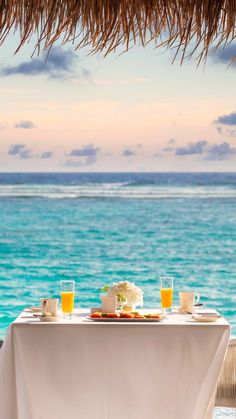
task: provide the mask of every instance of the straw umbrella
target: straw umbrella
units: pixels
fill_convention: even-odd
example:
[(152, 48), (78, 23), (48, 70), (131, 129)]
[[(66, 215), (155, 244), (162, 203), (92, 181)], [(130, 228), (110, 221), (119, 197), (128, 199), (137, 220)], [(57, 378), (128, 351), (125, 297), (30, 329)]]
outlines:
[(197, 58), (199, 62), (205, 59), (211, 46), (224, 46), (235, 38), (236, 0), (19, 0), (0, 0), (0, 42), (2, 43), (12, 34), (12, 30), (20, 32), (20, 43), (18, 49), (29, 40), (32, 35), (36, 35), (38, 48), (49, 48), (60, 38), (61, 43), (74, 42), (77, 49), (88, 45), (92, 52), (99, 52), (105, 55), (113, 51), (120, 45), (127, 51), (135, 42), (144, 46), (151, 41), (156, 46), (164, 45), (168, 48), (175, 47), (175, 56), (180, 55), (182, 64), (184, 58), (190, 56), (197, 51)]

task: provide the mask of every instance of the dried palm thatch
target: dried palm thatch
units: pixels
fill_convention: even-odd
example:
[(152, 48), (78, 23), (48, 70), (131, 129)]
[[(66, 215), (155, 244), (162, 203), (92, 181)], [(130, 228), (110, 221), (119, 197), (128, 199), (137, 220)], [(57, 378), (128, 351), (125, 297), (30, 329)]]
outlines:
[(184, 58), (198, 50), (198, 60), (200, 61), (206, 57), (210, 47), (216, 42), (216, 47), (224, 45), (234, 39), (235, 35), (236, 7), (236, 0), (0, 0), (0, 43), (4, 42), (13, 30), (19, 31), (21, 40), (18, 49), (29, 40), (32, 35), (36, 34), (38, 40), (37, 47), (50, 48), (59, 38), (64, 43), (71, 41), (75, 42), (75, 47), (78, 48), (89, 45), (92, 52), (100, 52), (106, 55), (121, 45), (126, 51), (135, 43), (139, 43), (144, 46), (152, 40), (156, 46), (164, 45), (168, 48), (176, 47), (176, 55), (181, 55), (181, 63)]

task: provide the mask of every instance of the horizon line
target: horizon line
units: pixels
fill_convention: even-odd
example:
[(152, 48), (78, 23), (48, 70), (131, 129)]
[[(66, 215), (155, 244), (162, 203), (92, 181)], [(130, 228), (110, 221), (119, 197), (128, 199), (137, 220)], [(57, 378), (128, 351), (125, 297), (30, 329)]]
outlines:
[(88, 172), (82, 171), (72, 172), (74, 171), (61, 171), (63, 172), (57, 171), (25, 171), (27, 172), (21, 171), (0, 171), (0, 175), (9, 174), (236, 174), (236, 171), (149, 171), (96, 171), (98, 172), (92, 171)]

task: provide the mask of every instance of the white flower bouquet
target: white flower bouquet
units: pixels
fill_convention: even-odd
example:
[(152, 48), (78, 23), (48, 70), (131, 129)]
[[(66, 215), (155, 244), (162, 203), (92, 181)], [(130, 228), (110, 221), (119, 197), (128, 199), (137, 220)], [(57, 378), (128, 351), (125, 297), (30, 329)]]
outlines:
[(131, 306), (142, 306), (143, 304), (143, 291), (133, 283), (128, 281), (119, 281), (121, 282), (113, 283), (111, 287), (107, 288), (107, 295), (110, 296), (116, 296), (119, 304), (121, 305), (124, 303)]

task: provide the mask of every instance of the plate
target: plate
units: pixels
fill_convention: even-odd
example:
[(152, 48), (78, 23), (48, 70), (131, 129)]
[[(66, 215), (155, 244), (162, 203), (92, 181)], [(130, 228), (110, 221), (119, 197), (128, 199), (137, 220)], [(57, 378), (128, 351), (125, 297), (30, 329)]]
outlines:
[(219, 315), (195, 315), (191, 317), (193, 318), (192, 319), (197, 322), (215, 322), (222, 317)]
[(87, 319), (92, 321), (99, 322), (118, 322), (116, 323), (125, 322), (159, 322), (163, 320), (164, 316), (159, 317), (161, 318), (106, 318), (108, 317), (95, 318), (87, 317)]

